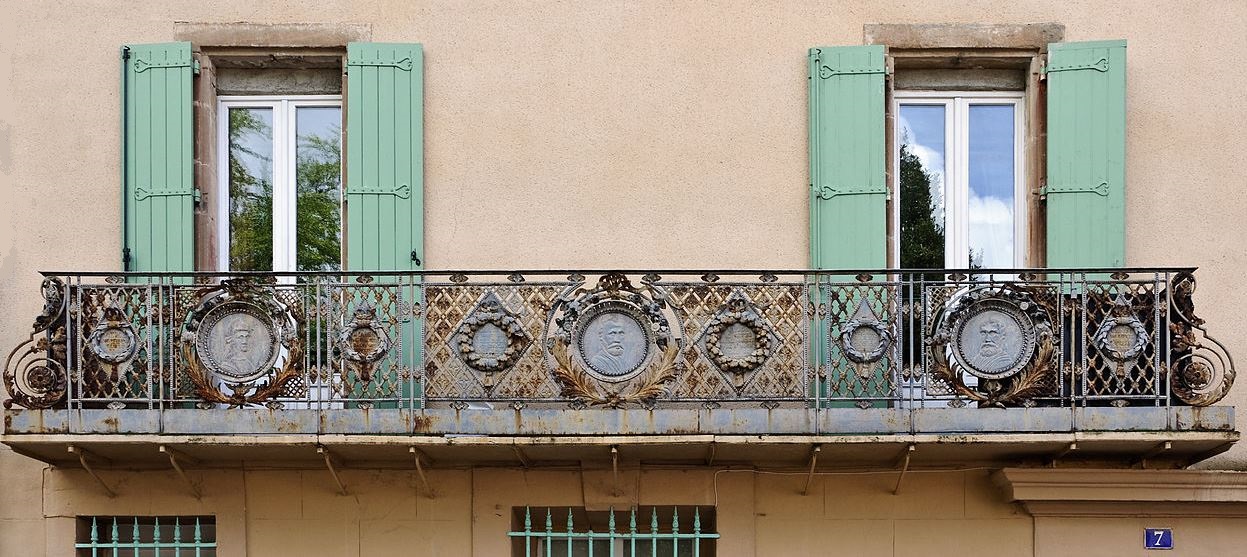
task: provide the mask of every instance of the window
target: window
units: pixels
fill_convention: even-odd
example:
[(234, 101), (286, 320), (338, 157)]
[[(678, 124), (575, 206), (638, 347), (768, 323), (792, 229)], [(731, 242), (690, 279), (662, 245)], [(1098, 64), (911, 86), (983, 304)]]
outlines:
[(532, 555), (546, 555), (562, 557), (578, 557), (591, 555), (607, 557), (625, 557), (692, 556), (713, 557), (716, 553), (715, 543), (719, 536), (716, 532), (714, 507), (705, 506), (642, 506), (626, 511), (588, 511), (583, 507), (518, 507), (513, 509), (513, 530), (508, 534), (512, 540), (512, 555), (520, 557)]
[[(353, 42), (338, 46), (339, 37), (318, 37), (332, 45), (271, 49), (257, 46), (274, 26), (243, 25), (237, 32), (257, 35), (238, 44), (175, 42), (123, 47), (122, 171), (123, 175), (122, 266), (126, 271), (179, 272), (229, 270), (317, 271), (343, 269), (359, 271), (422, 269), (423, 261), (423, 50), (420, 44)], [(199, 34), (212, 41), (221, 39), (214, 24)], [(237, 142), (229, 141), (232, 116)], [(241, 41), (227, 31), (223, 38)], [(305, 34), (297, 25), (288, 31)]]
[(210, 557), (216, 555), (216, 533), (214, 516), (90, 516), (77, 518), (75, 555), (97, 557), (146, 556), (154, 557), (183, 554)]
[(218, 98), (218, 153), (225, 153), (220, 159), (218, 191), (223, 195), (218, 207), (217, 234), (223, 248), (218, 251), (218, 269), (236, 271), (324, 271), (341, 269), (341, 97), (332, 95), (309, 96), (224, 96)]
[[(810, 263), (815, 269), (854, 269), (879, 268), (917, 258), (924, 267), (969, 267), (980, 257), (984, 266), (1112, 267), (1125, 265), (1125, 41), (1060, 42), (1064, 29), (1054, 24), (1006, 25), (879, 25), (866, 25), (866, 45), (817, 47), (809, 51)], [(939, 239), (924, 254), (898, 255), (899, 249), (918, 244), (899, 239), (903, 192), (896, 192), (899, 156), (898, 103), (921, 104), (912, 91), (928, 91), (937, 96), (923, 100), (942, 105), (944, 129), (932, 132), (944, 136), (946, 172), (927, 207), (928, 235)], [(979, 115), (1005, 110), (975, 106), (1011, 104), (1014, 124), (1013, 141), (1012, 174), (1016, 184), (1009, 202), (1007, 180), (992, 180), (978, 192), (986, 177), (977, 171), (1011, 164), (1008, 156), (989, 155), (980, 162), (984, 147), (1005, 147), (1009, 141), (974, 133)], [(991, 194), (1013, 213), (1012, 224), (971, 206), (975, 194)], [(1013, 231), (1009, 241), (983, 244), (989, 219), (997, 228)], [(997, 93), (1015, 92), (1007, 103), (1002, 99), (979, 100)], [(943, 218), (946, 237), (934, 234)], [(987, 119), (1006, 124), (1006, 115)]]
[(905, 268), (997, 268), (1020, 267), (1026, 265), (1027, 204), (1024, 152), (1023, 94), (1019, 92), (896, 92), (893, 104), (896, 145), (894, 156), (896, 200), (891, 204), (899, 231), (894, 233), (893, 264)]

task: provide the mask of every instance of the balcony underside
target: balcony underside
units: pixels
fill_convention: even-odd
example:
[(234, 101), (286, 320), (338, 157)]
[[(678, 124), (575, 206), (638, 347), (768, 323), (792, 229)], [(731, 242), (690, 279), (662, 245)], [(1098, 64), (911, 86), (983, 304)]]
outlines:
[(837, 408), (820, 410), (795, 408), (757, 409), (622, 409), (583, 411), (559, 409), (487, 410), (250, 410), (209, 411), (193, 409), (141, 410), (8, 410), (4, 442), (23, 454), (53, 464), (78, 466), (78, 458), (68, 447), (84, 449), (109, 467), (138, 468), (169, 465), (159, 446), (171, 447), (195, 459), (221, 466), (323, 464), (320, 445), (351, 466), (404, 466), (411, 463), (413, 447), (439, 465), (574, 465), (584, 461), (610, 460), (610, 446), (620, 446), (621, 459), (632, 462), (685, 464), (694, 463), (800, 466), (808, 460), (813, 445), (822, 445), (818, 462), (827, 467), (891, 467), (914, 444), (911, 466), (965, 466), (973, 463), (1011, 465), (1048, 463), (1053, 460), (1112, 462), (1118, 465), (1179, 466), (1191, 464), (1225, 450), (1238, 439), (1231, 407), (970, 409), (966, 408), (882, 409)]

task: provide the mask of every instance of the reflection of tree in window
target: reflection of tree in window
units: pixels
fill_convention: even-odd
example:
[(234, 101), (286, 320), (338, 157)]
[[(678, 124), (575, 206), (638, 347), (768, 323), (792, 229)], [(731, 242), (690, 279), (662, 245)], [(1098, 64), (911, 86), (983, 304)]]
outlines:
[(341, 163), (340, 126), (331, 126), (329, 137), (312, 134), (298, 136), (296, 177), (297, 199), (296, 237), (297, 241), (297, 271), (320, 271), (340, 269), (341, 253), (339, 193)]
[(932, 183), (935, 179), (923, 166), (918, 156), (909, 149), (906, 137), (901, 143), (899, 160), (900, 178), (900, 226), (901, 230), (900, 249), (901, 266), (905, 268), (939, 269), (944, 267), (945, 237), (943, 223), (935, 220), (938, 210), (931, 195)]
[(229, 167), (230, 269), (238, 271), (272, 270), (273, 255), (272, 226), (273, 209), (272, 204), (273, 197), (271, 172), (260, 172), (256, 165), (271, 169), (271, 155), (257, 151), (256, 145), (272, 145), (271, 125), (260, 115), (268, 112), (248, 109), (229, 109)]

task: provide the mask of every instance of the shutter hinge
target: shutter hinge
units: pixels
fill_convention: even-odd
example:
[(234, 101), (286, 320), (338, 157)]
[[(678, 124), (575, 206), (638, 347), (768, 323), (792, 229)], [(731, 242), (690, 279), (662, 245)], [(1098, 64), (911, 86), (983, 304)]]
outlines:
[(129, 60), (131, 56), (131, 52), (130, 47), (126, 46), (121, 48), (121, 58), (124, 60)]
[(405, 71), (411, 71), (413, 68), (413, 62), (411, 57), (404, 57), (396, 59), (393, 58), (384, 60), (347, 60), (347, 66), (393, 67)]
[(140, 186), (135, 188), (135, 199), (140, 201), (152, 197), (165, 197), (192, 196), (197, 203), (200, 199), (200, 191), (196, 188), (189, 190), (166, 190), (160, 189), (150, 190), (147, 188)]
[(889, 195), (887, 188), (879, 188), (871, 186), (861, 187), (839, 187), (825, 186), (817, 187), (811, 186), (814, 193), (818, 199), (828, 200), (838, 196), (853, 195)]
[(422, 265), (422, 261), (420, 259), (416, 250), (412, 250), (410, 254), (411, 261), (418, 266)]
[(200, 75), (201, 71), (201, 64), (199, 60), (193, 60), (192, 67), (194, 75)]
[(828, 79), (834, 76), (847, 75), (887, 74), (886, 68), (878, 67), (854, 68), (833, 68), (826, 65), (822, 65), (819, 70), (819, 77), (822, 79)]
[(346, 194), (363, 194), (386, 195), (392, 195), (404, 199), (410, 198), (411, 194), (411, 188), (406, 184), (401, 184), (397, 187), (387, 189), (377, 186), (370, 187), (368, 186), (362, 186), (353, 188), (349, 186), (346, 190)]
[(197, 187), (193, 189), (193, 201), (196, 206), (201, 205), (202, 201), (202, 191)]
[(1099, 183), (1091, 186), (1085, 185), (1045, 185), (1040, 189), (1039, 194), (1041, 197), (1053, 194), (1068, 193), (1093, 193), (1105, 197), (1109, 195), (1109, 187), (1107, 181), (1100, 181)]
[(1043, 72), (1048, 73), (1065, 71), (1088, 70), (1094, 70), (1100, 72), (1107, 72), (1109, 68), (1109, 63), (1107, 57), (1101, 57), (1094, 62), (1077, 64), (1071, 64), (1056, 66), (1046, 66)]
[(129, 247), (123, 248), (122, 252), (123, 271), (130, 271), (131, 251)]

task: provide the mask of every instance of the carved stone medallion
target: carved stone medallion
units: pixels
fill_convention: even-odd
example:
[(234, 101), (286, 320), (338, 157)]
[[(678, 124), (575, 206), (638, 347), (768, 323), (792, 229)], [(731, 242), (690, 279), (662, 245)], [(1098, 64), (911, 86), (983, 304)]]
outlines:
[(780, 344), (779, 337), (760, 309), (737, 290), (707, 324), (699, 340), (708, 358), (723, 371), (737, 374), (733, 382), (739, 386), (744, 380), (740, 375), (757, 369), (773, 356)]
[(186, 371), (198, 395), (207, 403), (222, 403), (237, 406), (263, 403), (280, 394), (287, 383), (298, 376), (303, 362), (302, 325), (301, 313), (279, 299), (276, 292), (263, 278), (254, 280), (235, 279), (223, 281), (220, 285), (198, 291), (199, 304), (187, 314), (181, 335), (182, 352), (187, 365)]
[(848, 359), (856, 363), (872, 363), (881, 359), (891, 346), (893, 337), (892, 333), (885, 324), (881, 322), (869, 303), (863, 298), (851, 319), (840, 326), (840, 342), (842, 351)]
[(449, 340), (453, 352), (470, 368), (486, 373), (484, 384), (492, 386), (492, 377), (488, 374), (505, 370), (513, 366), (531, 343), (531, 338), (516, 315), (507, 309), (495, 293), (489, 291), (477, 304), (457, 327)]
[(87, 339), (87, 345), (95, 357), (106, 364), (121, 364), (133, 358), (138, 348), (138, 336), (130, 322), (119, 308), (107, 308)]
[(1028, 363), (1036, 342), (1035, 325), (1029, 316), (1015, 305), (1001, 299), (985, 299), (969, 305), (957, 319), (953, 329), (954, 357), (969, 373), (983, 379), (999, 379), (1013, 376)]
[(608, 381), (619, 381), (633, 376), (648, 358), (650, 346), (653, 341), (649, 328), (643, 325), (645, 318), (635, 306), (621, 301), (605, 301), (586, 308), (581, 315), (573, 332), (573, 340), (582, 363), (597, 376)]
[(1097, 348), (1111, 359), (1121, 363), (1135, 360), (1147, 345), (1149, 335), (1143, 323), (1134, 313), (1128, 299), (1124, 296), (1119, 295), (1109, 316), (1099, 326), (1093, 337), (1093, 341)]
[(644, 277), (641, 287), (634, 287), (628, 277), (620, 273), (607, 273), (600, 278), (595, 288), (584, 288), (584, 276), (572, 275), (568, 285), (555, 301), (548, 315), (544, 338), (544, 344), (554, 377), (560, 385), (562, 396), (569, 398), (573, 407), (596, 405), (619, 407), (632, 402), (650, 408), (667, 393), (667, 386), (676, 376), (680, 366), (677, 360), (680, 348), (679, 326), (679, 319), (672, 309), (665, 289), (657, 283), (659, 277)]
[(338, 340), (339, 348), (343, 356), (364, 382), (370, 381), (372, 369), (376, 363), (384, 358), (391, 346), (390, 338), (376, 317), (375, 308), (367, 302), (355, 308), (353, 320), (343, 331)]
[(203, 363), (211, 372), (234, 381), (251, 381), (270, 372), (280, 351), (280, 341), (273, 321), (261, 307), (242, 301), (229, 301), (215, 307), (206, 314), (200, 326), (196, 347)]

